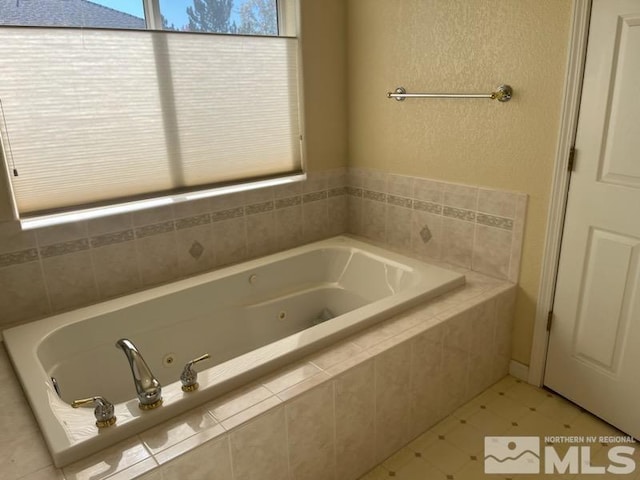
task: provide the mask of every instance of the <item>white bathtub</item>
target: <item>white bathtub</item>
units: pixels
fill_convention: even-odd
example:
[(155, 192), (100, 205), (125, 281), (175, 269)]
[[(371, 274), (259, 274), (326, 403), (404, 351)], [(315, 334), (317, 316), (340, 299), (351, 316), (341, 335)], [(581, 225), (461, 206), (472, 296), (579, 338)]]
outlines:
[[(464, 284), (463, 275), (430, 265), (345, 237), (337, 237), (85, 308), (54, 316), (2, 332), (6, 346), (56, 465), (62, 466), (128, 437), (250, 381), (274, 369), (402, 310)], [(128, 363), (122, 351), (115, 347), (115, 341), (124, 337), (134, 342), (163, 387), (164, 405), (152, 411), (140, 411)], [(69, 404), (73, 399), (102, 395), (115, 404), (117, 424), (99, 431), (95, 426), (92, 408), (72, 409)], [(190, 393), (182, 392), (179, 377), (185, 362), (208, 352), (213, 358), (198, 366), (200, 390)], [(332, 320), (318, 322), (324, 308), (336, 315)], [(59, 397), (50, 378), (56, 378), (60, 391)]]

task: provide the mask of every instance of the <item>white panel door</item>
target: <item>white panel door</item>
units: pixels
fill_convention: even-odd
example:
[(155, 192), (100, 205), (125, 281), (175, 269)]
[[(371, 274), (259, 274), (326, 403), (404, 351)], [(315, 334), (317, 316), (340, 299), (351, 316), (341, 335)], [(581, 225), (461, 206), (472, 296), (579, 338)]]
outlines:
[(554, 316), (550, 337), (544, 384), (627, 433), (640, 439), (640, 68), (640, 0), (594, 0), (576, 144), (576, 166), (571, 179), (554, 306)]

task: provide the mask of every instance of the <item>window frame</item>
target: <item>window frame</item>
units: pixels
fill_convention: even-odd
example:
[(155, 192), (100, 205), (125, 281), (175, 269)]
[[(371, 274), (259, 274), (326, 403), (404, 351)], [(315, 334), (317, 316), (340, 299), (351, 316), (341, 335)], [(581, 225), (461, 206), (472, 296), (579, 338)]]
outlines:
[[(90, 207), (80, 205), (76, 208), (67, 211), (21, 216), (15, 198), (11, 178), (13, 174), (12, 161), (2, 136), (0, 134), (0, 162), (4, 164), (4, 168), (0, 168), (0, 221), (10, 220), (18, 221), (23, 230), (28, 230), (76, 222), (185, 202), (303, 181), (307, 180), (306, 155), (306, 145), (304, 105), (304, 85), (303, 81), (301, 41), (298, 41), (298, 84), (301, 167), (301, 171), (274, 178), (239, 180), (230, 184), (198, 188), (182, 193), (159, 193), (139, 200), (125, 201), (118, 199), (100, 206)], [(300, 0), (276, 0), (278, 37), (294, 37), (301, 38), (299, 12)], [(142, 0), (147, 30), (163, 31), (159, 0)], [(210, 32), (214, 35), (235, 35)], [(57, 28), (75, 28), (73, 27), (53, 27)]]

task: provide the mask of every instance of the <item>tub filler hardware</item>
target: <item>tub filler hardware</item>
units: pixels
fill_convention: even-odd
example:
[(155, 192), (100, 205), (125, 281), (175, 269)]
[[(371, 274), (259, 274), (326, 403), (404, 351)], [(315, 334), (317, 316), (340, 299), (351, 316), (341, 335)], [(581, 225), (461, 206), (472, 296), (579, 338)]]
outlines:
[(114, 413), (114, 405), (103, 397), (98, 396), (72, 401), (71, 406), (74, 408), (85, 406), (91, 406), (95, 405), (94, 414), (96, 421), (95, 423), (98, 428), (105, 428), (114, 425), (117, 419)]
[(185, 392), (191, 392), (196, 391), (199, 387), (197, 380), (198, 373), (192, 368), (195, 364), (210, 358), (210, 354), (205, 354), (188, 362), (187, 362), (180, 376), (180, 378), (182, 385), (182, 390)]
[(139, 408), (143, 410), (149, 410), (154, 409), (162, 405), (161, 385), (153, 374), (135, 345), (129, 339), (121, 339), (116, 342), (116, 346), (123, 350), (129, 362), (139, 402)]

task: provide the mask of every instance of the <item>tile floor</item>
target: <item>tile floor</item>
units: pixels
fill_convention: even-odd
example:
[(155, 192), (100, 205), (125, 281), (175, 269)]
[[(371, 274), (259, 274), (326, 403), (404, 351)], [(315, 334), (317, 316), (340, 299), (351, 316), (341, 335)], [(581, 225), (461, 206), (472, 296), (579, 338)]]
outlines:
[[(631, 474), (550, 474), (490, 475), (484, 473), (484, 435), (517, 436), (626, 436), (616, 429), (561, 397), (545, 390), (534, 387), (511, 376), (507, 376), (460, 408), (364, 476), (359, 480), (454, 480), (499, 479), (580, 479), (584, 478), (640, 480), (640, 444), (636, 444), (634, 458), (637, 468)], [(582, 444), (590, 446), (592, 465), (608, 465), (607, 454), (610, 445), (590, 442)], [(582, 445), (575, 443), (553, 445), (562, 457), (570, 445)]]

